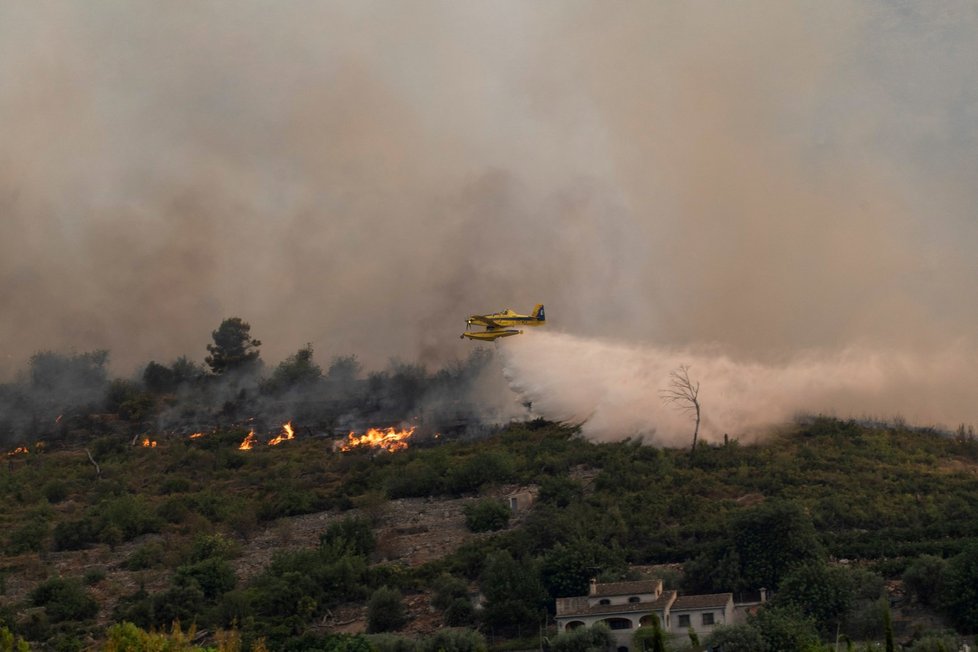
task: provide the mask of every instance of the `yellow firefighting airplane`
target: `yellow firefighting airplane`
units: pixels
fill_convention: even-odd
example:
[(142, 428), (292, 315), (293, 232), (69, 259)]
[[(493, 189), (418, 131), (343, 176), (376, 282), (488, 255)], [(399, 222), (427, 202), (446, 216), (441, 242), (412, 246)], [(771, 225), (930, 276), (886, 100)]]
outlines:
[[(546, 321), (543, 304), (537, 304), (530, 315), (521, 315), (507, 308), (502, 312), (483, 315), (471, 315), (466, 321), (466, 331), (460, 337), (474, 340), (493, 341), (501, 337), (505, 337), (520, 334), (524, 331), (510, 327), (519, 326), (542, 326)], [(478, 331), (469, 331), (470, 326), (483, 326), (486, 330)]]

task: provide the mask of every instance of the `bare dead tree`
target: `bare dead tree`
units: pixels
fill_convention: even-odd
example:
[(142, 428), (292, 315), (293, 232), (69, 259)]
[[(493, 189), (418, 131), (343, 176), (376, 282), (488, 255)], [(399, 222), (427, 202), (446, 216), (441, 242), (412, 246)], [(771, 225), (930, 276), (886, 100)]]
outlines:
[(691, 451), (695, 451), (701, 418), (701, 406), (698, 398), (700, 383), (689, 378), (689, 365), (681, 365), (669, 373), (670, 379), (668, 388), (659, 391), (659, 395), (662, 400), (678, 409), (695, 417), (695, 426)]
[(88, 457), (88, 458), (95, 467), (96, 471), (96, 478), (99, 479), (101, 478), (101, 472), (100, 467), (93, 457), (90, 451), (86, 447), (85, 451)]

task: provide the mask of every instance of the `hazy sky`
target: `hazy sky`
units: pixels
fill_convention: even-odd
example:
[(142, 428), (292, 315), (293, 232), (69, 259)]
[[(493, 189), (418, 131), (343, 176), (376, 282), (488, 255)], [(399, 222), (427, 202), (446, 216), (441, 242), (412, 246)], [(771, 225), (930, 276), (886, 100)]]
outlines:
[[(778, 365), (858, 348), (924, 360), (949, 354), (976, 367), (978, 301), (978, 9), (973, 2), (399, 2), (104, 2), (0, 2), (0, 372), (7, 376), (37, 350), (110, 349), (116, 373), (185, 354), (201, 361), (211, 332), (225, 316), (241, 316), (264, 343), (263, 358), (274, 363), (311, 341), (320, 360), (354, 352), (371, 368), (393, 356), (434, 365), (463, 356), (473, 344), (457, 337), (468, 313), (547, 304), (549, 330), (616, 346), (708, 350), (750, 364)], [(978, 374), (956, 389), (970, 402)]]

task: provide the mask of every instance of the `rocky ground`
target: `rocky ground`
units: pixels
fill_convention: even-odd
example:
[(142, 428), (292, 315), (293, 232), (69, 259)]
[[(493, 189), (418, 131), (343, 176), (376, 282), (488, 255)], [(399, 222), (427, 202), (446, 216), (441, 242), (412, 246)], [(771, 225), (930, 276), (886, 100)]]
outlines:
[[(103, 576), (88, 588), (101, 605), (100, 622), (106, 625), (111, 621), (112, 610), (119, 598), (134, 593), (142, 584), (149, 593), (165, 590), (169, 584), (171, 571), (164, 568), (130, 572), (121, 565), (138, 547), (158, 540), (171, 555), (182, 544), (176, 535), (147, 535), (113, 548), (106, 545), (96, 545), (84, 550), (37, 554), (33, 553), (4, 558), (5, 573), (0, 580), (0, 606), (20, 603), (26, 599), (31, 589), (46, 578), (55, 576), (84, 578), (86, 574)], [(393, 500), (362, 511), (377, 524), (375, 531), (377, 542), (376, 561), (417, 566), (449, 554), (471, 538), (485, 535), (471, 533), (465, 528), (464, 506), (478, 499), (468, 497), (453, 499), (417, 498)], [(332, 522), (357, 513), (327, 511), (279, 519), (240, 543), (241, 554), (232, 561), (240, 584), (245, 584), (268, 564), (276, 552), (316, 547), (320, 536)], [(336, 631), (359, 632), (365, 628), (365, 608), (361, 605), (346, 605), (326, 615), (320, 627)], [(406, 596), (405, 603), (412, 618), (411, 629), (423, 633), (437, 628), (440, 619), (431, 611), (427, 594)], [(535, 493), (535, 488), (504, 487), (493, 493), (502, 499), (514, 494), (531, 497), (515, 514), (510, 527), (519, 523)]]

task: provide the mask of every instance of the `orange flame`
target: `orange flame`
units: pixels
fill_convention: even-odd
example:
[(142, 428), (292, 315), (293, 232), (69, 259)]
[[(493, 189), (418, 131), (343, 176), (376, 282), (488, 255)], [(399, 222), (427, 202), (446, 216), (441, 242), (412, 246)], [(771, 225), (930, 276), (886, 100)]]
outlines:
[(412, 426), (408, 429), (397, 431), (391, 427), (384, 430), (371, 427), (365, 434), (358, 436), (353, 432), (348, 433), (347, 442), (341, 446), (340, 450), (346, 452), (358, 447), (370, 447), (379, 448), (391, 452), (405, 449), (409, 446), (407, 441), (413, 434), (416, 428)]
[(246, 437), (239, 446), (239, 450), (251, 450), (257, 442), (254, 430), (251, 430)]
[(188, 437), (191, 439), (197, 439), (202, 437), (206, 434), (202, 432), (197, 432), (192, 434)]
[(294, 438), (294, 432), (290, 421), (283, 425), (284, 434), (277, 436), (268, 442), (268, 446), (275, 446), (283, 442)]
[(30, 450), (26, 447), (18, 447), (7, 453), (7, 456), (10, 457), (17, 455), (24, 454), (28, 454)]
[(144, 437), (142, 441), (142, 447), (150, 447), (154, 448), (157, 447), (157, 441), (152, 440), (148, 437)]

